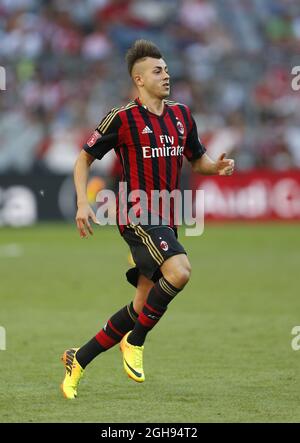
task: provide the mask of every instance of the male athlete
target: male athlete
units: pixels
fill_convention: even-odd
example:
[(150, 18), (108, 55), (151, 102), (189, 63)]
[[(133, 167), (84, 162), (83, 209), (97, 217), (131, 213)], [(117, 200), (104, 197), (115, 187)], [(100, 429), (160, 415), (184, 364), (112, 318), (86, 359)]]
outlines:
[[(114, 149), (123, 169), (122, 182), (127, 184), (127, 193), (143, 190), (151, 201), (151, 190), (171, 192), (179, 188), (180, 173), (184, 156), (191, 162), (193, 171), (206, 175), (232, 175), (234, 168), (234, 160), (225, 159), (225, 153), (216, 161), (210, 159), (198, 137), (196, 124), (187, 105), (166, 100), (170, 93), (170, 77), (166, 63), (157, 47), (151, 41), (139, 40), (128, 50), (126, 57), (129, 73), (138, 91), (138, 97), (127, 105), (112, 109), (101, 122), (82, 150), (76, 162), (74, 173), (78, 209), (76, 217), (77, 227), (82, 238), (94, 233), (89, 218), (97, 224), (97, 219), (87, 200), (86, 190), (89, 168), (95, 159), (101, 159), (109, 150)], [(86, 366), (98, 355), (119, 343), (123, 356), (123, 365), (128, 376), (137, 382), (144, 382), (143, 357), (144, 343), (148, 332), (153, 328), (167, 310), (168, 305), (190, 280), (191, 266), (183, 246), (178, 242), (172, 207), (166, 225), (162, 207), (145, 206), (127, 202), (127, 209), (124, 203), (127, 196), (122, 188), (118, 195), (117, 220), (120, 232), (130, 248), (136, 266), (127, 272), (127, 280), (137, 288), (133, 301), (114, 314), (94, 337), (80, 348), (71, 348), (65, 351), (62, 358), (66, 370), (65, 377), (61, 386), (64, 396), (69, 399), (74, 399), (77, 395), (77, 388)], [(157, 214), (157, 221), (154, 225), (149, 217), (147, 223), (134, 223), (130, 216), (130, 209), (134, 210), (135, 216)]]

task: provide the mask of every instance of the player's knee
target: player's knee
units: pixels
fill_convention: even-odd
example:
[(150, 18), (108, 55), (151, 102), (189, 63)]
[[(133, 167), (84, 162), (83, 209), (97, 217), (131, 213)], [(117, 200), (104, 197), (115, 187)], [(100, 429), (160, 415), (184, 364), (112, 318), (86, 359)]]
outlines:
[(188, 282), (190, 278), (191, 272), (191, 267), (189, 266), (185, 266), (178, 270), (177, 276), (179, 288), (183, 288)]
[(191, 267), (189, 263), (187, 263), (183, 265), (178, 267), (165, 275), (165, 277), (169, 283), (170, 283), (175, 287), (179, 289), (182, 289), (188, 282), (190, 278), (191, 272)]

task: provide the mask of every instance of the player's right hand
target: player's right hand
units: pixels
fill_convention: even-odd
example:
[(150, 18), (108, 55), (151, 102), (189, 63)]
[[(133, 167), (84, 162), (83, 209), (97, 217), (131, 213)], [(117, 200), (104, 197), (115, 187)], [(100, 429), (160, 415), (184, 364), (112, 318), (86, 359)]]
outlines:
[(85, 205), (79, 205), (78, 208), (76, 216), (76, 222), (79, 233), (81, 238), (83, 238), (88, 237), (88, 233), (92, 235), (93, 235), (93, 230), (88, 218), (91, 218), (94, 223), (99, 224), (99, 223), (96, 218), (96, 216), (94, 212), (91, 207), (87, 204), (83, 204)]

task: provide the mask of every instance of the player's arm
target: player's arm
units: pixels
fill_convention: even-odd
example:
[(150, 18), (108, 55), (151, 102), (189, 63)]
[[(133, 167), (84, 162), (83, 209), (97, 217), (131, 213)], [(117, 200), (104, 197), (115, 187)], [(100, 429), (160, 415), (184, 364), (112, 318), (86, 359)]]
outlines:
[(89, 221), (90, 217), (93, 222), (99, 224), (93, 211), (88, 202), (87, 195), (87, 184), (90, 167), (95, 159), (101, 160), (107, 152), (118, 145), (119, 139), (119, 132), (121, 125), (121, 120), (116, 109), (111, 111), (107, 114), (84, 146), (76, 162), (74, 170), (74, 179), (77, 196), (77, 207), (76, 222), (81, 238), (87, 237), (88, 233), (93, 234), (93, 230)]
[(74, 171), (74, 181), (77, 197), (77, 207), (76, 222), (81, 238), (87, 237), (88, 232), (93, 236), (93, 230), (90, 224), (89, 219), (90, 218), (96, 223), (98, 223), (95, 215), (93, 211), (88, 202), (87, 195), (87, 184), (89, 173), (90, 167), (93, 162), (96, 159), (86, 152), (87, 151), (82, 150), (79, 155), (75, 164)]
[(189, 108), (187, 108), (190, 124), (190, 129), (187, 137), (186, 144), (185, 155), (192, 165), (193, 171), (204, 175), (232, 175), (234, 168), (234, 160), (230, 159), (225, 159), (226, 154), (222, 154), (216, 161), (212, 160), (206, 153), (206, 149), (199, 139), (197, 127), (195, 121), (190, 112)]
[(234, 160), (225, 158), (226, 154), (224, 152), (215, 162), (206, 154), (204, 154), (199, 158), (193, 161), (192, 162), (192, 167), (193, 171), (199, 173), (203, 175), (232, 175), (234, 171)]

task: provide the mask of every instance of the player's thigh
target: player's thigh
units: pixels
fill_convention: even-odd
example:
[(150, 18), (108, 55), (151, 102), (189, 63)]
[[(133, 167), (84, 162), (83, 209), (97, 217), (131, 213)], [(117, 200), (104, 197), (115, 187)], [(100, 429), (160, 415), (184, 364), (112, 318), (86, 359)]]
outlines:
[(141, 274), (139, 276), (136, 292), (135, 295), (133, 302), (134, 309), (138, 314), (141, 312), (144, 305), (148, 296), (149, 292), (154, 285), (153, 281), (148, 279), (148, 278)]

